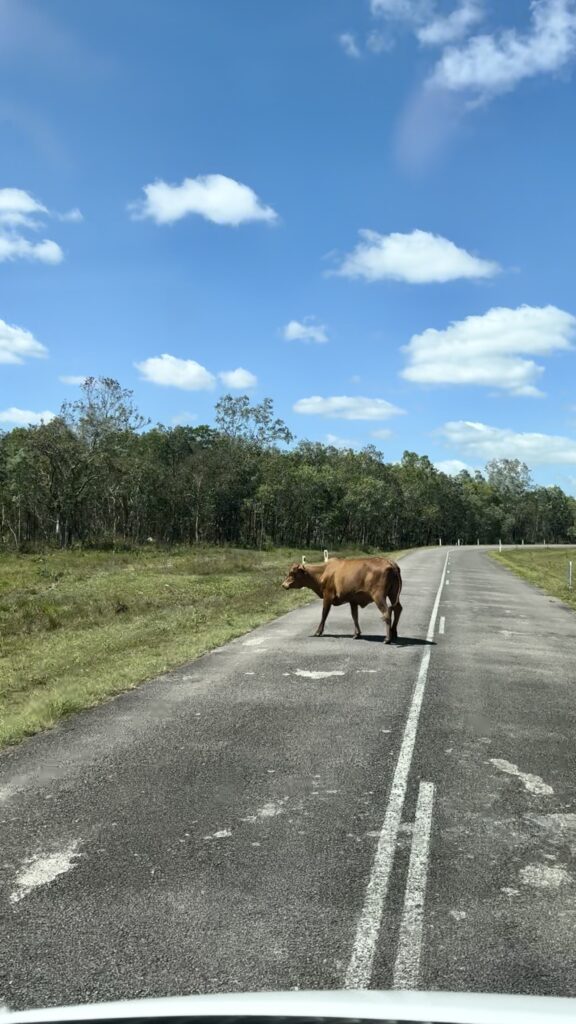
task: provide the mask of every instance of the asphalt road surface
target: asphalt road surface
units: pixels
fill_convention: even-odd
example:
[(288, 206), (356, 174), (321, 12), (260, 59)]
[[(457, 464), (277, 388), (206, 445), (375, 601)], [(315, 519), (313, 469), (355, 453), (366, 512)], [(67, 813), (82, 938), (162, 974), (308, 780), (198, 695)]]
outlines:
[(364, 638), (354, 642), (349, 608), (332, 609), (323, 639), (313, 638), (321, 603), (297, 610), (174, 672), (79, 716), (0, 755), (0, 999), (13, 1008), (201, 992), (389, 987), (576, 995), (576, 616), (557, 601), (531, 588), (477, 549), (421, 550), (403, 559), (403, 612), (398, 645), (385, 646), (380, 616), (373, 607), (359, 612)]

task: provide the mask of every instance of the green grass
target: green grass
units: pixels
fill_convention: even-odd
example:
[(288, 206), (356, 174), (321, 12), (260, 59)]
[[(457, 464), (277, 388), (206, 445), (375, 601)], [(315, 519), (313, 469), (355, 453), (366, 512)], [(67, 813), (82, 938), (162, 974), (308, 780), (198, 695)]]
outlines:
[[(553, 549), (535, 549), (526, 548), (491, 553), (492, 557), (529, 582), (538, 586), (547, 593), (558, 598), (576, 610), (576, 552), (575, 548)], [(568, 590), (567, 567), (571, 559), (573, 563), (573, 591)]]
[[(284, 549), (257, 552), (232, 549), (188, 548), (163, 551), (146, 549), (125, 553), (85, 551), (53, 552), (43, 555), (0, 555), (0, 747), (54, 725), (61, 717), (98, 703), (189, 660), (289, 610), (316, 599), (309, 591), (282, 591), (280, 583), (290, 562), (301, 557), (301, 552)], [(321, 552), (307, 552), (308, 561), (322, 560)]]

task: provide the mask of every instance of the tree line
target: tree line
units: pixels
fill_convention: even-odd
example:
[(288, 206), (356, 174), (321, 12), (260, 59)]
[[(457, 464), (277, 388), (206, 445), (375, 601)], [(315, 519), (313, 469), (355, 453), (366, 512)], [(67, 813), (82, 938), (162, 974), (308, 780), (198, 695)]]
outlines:
[(287, 426), (275, 417), (271, 398), (253, 406), (247, 396), (223, 396), (215, 406), (215, 426), (150, 426), (135, 408), (132, 393), (110, 378), (86, 378), (78, 401), (64, 403), (58, 416), (50, 422), (0, 433), (0, 546), (21, 551), (50, 546), (118, 547), (143, 544), (150, 539), (167, 545), (208, 543), (261, 548), (277, 546), (338, 549), (349, 545), (370, 551), (443, 543), (507, 543), (576, 542), (576, 500), (557, 487), (534, 486), (527, 466), (517, 460), (491, 460), (483, 473), (464, 471), (454, 477), (437, 470), (427, 456), (405, 451), (400, 463), (389, 463), (374, 445), (357, 451), (309, 441), (296, 442)]

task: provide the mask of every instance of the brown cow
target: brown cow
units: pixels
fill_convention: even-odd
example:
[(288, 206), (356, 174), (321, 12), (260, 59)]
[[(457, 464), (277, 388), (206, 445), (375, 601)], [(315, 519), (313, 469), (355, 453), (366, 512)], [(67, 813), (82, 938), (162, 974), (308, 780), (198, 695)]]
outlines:
[(355, 628), (355, 638), (359, 638), (361, 634), (358, 618), (358, 609), (374, 602), (381, 612), (386, 628), (386, 644), (396, 639), (398, 624), (402, 609), (399, 599), (402, 587), (400, 567), (391, 559), (379, 557), (345, 559), (335, 558), (327, 559), (325, 554), (325, 562), (313, 564), (296, 563), (291, 566), (282, 586), (286, 589), (298, 589), (306, 587), (314, 591), (323, 601), (322, 617), (315, 635), (321, 637), (331, 607), (349, 603)]

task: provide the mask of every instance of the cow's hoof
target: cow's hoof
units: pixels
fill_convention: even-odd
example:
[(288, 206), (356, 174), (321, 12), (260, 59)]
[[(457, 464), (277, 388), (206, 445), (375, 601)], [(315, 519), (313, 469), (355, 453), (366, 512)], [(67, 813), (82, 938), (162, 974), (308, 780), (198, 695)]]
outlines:
[(322, 633), (317, 631), (312, 635), (315, 637), (321, 637), (322, 635)]
[(385, 638), (384, 640), (384, 644), (389, 645), (392, 643), (392, 639), (390, 638)]
[(360, 633), (355, 633), (354, 635), (354, 639), (360, 639), (362, 634)]

